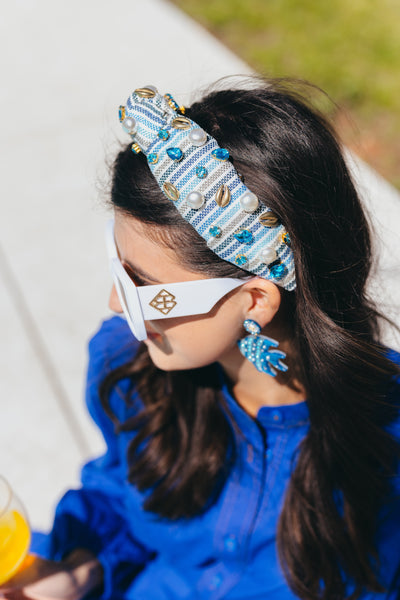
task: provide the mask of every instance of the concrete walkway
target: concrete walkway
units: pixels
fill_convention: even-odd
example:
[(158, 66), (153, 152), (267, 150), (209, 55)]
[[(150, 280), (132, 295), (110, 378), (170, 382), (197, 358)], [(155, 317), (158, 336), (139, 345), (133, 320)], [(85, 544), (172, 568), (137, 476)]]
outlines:
[[(84, 374), (86, 363), (86, 342), (108, 312), (107, 303), (110, 282), (102, 232), (107, 215), (98, 189), (107, 181), (105, 158), (114, 156), (121, 134), (115, 112), (133, 88), (151, 83), (185, 103), (191, 103), (201, 87), (224, 75), (250, 72), (248, 67), (196, 24), (164, 0), (121, 0), (117, 3), (95, 0), (61, 2), (57, 0), (16, 0), (8, 5), (0, 25), (0, 54), (2, 81), (0, 120), (2, 135), (1, 161), (0, 280), (1, 357), (0, 370), (2, 409), (0, 445), (0, 473), (7, 477), (25, 503), (34, 526), (45, 528), (51, 523), (54, 504), (65, 489), (77, 483), (81, 462), (102, 450), (103, 443), (86, 414), (83, 403)], [(375, 283), (376, 293), (383, 289), (382, 302), (392, 305), (400, 289), (400, 275), (398, 262), (400, 202), (398, 193), (364, 165), (355, 164), (365, 201), (379, 230), (382, 285)]]

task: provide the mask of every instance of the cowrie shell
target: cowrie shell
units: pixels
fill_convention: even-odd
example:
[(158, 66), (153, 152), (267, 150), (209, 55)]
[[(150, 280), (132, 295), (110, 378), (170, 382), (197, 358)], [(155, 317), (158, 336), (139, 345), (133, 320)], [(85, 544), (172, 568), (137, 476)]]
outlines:
[(229, 203), (231, 199), (231, 194), (228, 186), (224, 184), (222, 185), (221, 185), (217, 192), (215, 196), (215, 200), (216, 202), (221, 208), (226, 207)]

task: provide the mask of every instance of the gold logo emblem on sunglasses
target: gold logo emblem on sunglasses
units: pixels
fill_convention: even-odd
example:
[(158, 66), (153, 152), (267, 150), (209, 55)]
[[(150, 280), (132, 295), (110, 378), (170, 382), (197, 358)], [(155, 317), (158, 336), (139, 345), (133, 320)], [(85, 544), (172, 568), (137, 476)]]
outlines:
[(151, 301), (149, 304), (154, 308), (164, 314), (168, 314), (177, 304), (175, 301), (175, 296), (163, 288)]

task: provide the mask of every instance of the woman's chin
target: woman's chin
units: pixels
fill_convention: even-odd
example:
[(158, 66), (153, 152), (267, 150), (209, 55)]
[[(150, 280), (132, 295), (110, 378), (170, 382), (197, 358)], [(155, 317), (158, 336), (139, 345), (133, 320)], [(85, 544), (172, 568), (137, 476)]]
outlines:
[(175, 366), (176, 360), (170, 348), (166, 348), (161, 335), (155, 335), (157, 336), (148, 337), (144, 342), (146, 345), (151, 359), (154, 365), (158, 368), (166, 371), (175, 370), (180, 367)]

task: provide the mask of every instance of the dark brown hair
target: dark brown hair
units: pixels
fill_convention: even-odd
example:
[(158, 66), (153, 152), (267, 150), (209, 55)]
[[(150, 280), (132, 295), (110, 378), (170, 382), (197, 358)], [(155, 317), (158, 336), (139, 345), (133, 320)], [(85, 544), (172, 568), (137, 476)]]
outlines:
[[(299, 378), (306, 389), (311, 428), (299, 447), (278, 525), (277, 546), (286, 578), (293, 592), (305, 600), (344, 598), (347, 577), (354, 581), (356, 599), (363, 589), (383, 591), (371, 562), (380, 563), (373, 542), (377, 513), (399, 454), (399, 447), (384, 429), (397, 413), (388, 400), (388, 388), (399, 369), (387, 359), (379, 340), (379, 316), (373, 303), (366, 297), (366, 284), (371, 265), (371, 246), (369, 228), (337, 140), (328, 122), (285, 82), (257, 80), (255, 86), (213, 90), (189, 108), (186, 114), (217, 139), (220, 146), (228, 149), (247, 186), (276, 213), (290, 234), (295, 258), (297, 291), (284, 293)], [(196, 371), (160, 372), (152, 363), (144, 346), (133, 363), (114, 371), (104, 381), (101, 392), (105, 406), (110, 389), (120, 377), (131, 377), (143, 401), (145, 410), (118, 428), (137, 432), (129, 448), (130, 480), (141, 490), (151, 490), (144, 508), (171, 519), (190, 517), (203, 511), (218, 497), (235, 456), (236, 433), (226, 411), (213, 365)], [(179, 231), (179, 244), (175, 249), (181, 263), (190, 270), (214, 277), (247, 275), (244, 271), (224, 261), (211, 252), (195, 230), (185, 222), (152, 177), (145, 156), (133, 154), (129, 146), (118, 154), (113, 167), (111, 201), (115, 209), (148, 224), (158, 242), (174, 247), (173, 240)]]

